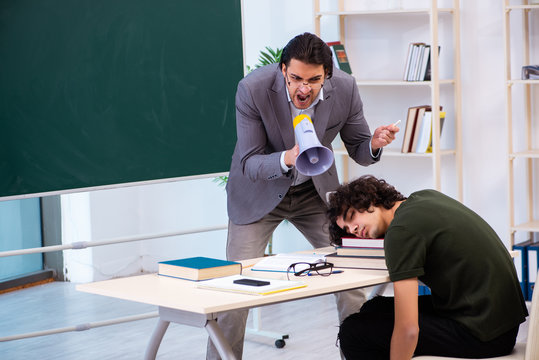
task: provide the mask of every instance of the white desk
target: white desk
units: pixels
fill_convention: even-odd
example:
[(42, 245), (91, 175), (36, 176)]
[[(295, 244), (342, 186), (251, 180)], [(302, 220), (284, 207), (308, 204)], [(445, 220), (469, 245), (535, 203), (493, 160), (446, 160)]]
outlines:
[[(196, 288), (196, 282), (189, 281), (159, 276), (155, 274), (136, 276), (78, 285), (76, 289), (85, 292), (158, 306), (160, 318), (151, 338), (146, 351), (145, 359), (155, 359), (162, 338), (170, 322), (205, 328), (223, 359), (235, 359), (231, 349), (216, 321), (220, 313), (225, 311), (251, 308), (328, 294), (358, 288), (371, 286), (389, 282), (388, 271), (374, 270), (346, 269), (343, 273), (331, 275), (327, 277), (318, 276), (302, 277), (301, 280), (307, 283), (306, 287), (263, 296), (257, 296), (200, 289)], [(247, 268), (243, 270), (243, 275), (275, 279), (286, 279), (286, 273), (256, 272)], [(242, 262), (245, 267), (255, 263), (259, 259), (250, 259)]]

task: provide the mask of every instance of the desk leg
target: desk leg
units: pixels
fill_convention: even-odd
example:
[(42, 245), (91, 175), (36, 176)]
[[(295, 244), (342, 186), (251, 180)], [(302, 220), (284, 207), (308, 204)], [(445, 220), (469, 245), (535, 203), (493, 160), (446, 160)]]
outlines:
[(151, 336), (150, 341), (146, 350), (144, 358), (146, 360), (155, 360), (160, 344), (165, 333), (170, 323), (171, 322), (165, 321), (160, 318), (155, 329)]
[(223, 360), (235, 360), (237, 359), (233, 353), (231, 348), (224, 336), (215, 319), (211, 320), (208, 320), (205, 326), (211, 340), (215, 346), (219, 354)]

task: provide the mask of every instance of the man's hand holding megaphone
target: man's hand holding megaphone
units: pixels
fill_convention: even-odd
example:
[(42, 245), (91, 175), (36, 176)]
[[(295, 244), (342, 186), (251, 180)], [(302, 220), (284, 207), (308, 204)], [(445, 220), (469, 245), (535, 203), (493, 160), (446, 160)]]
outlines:
[(284, 156), (284, 160), (285, 164), (289, 167), (295, 166), (296, 161), (297, 157), (299, 154), (299, 146), (297, 143), (294, 147), (286, 151)]
[[(395, 134), (401, 129), (397, 126), (400, 122), (400, 120), (395, 123), (390, 125), (382, 126), (378, 127), (375, 131), (372, 137), (371, 142), (371, 147), (374, 154), (381, 148), (391, 143), (395, 138)], [(286, 151), (284, 157), (284, 161), (286, 165), (290, 167), (295, 166), (297, 158), (300, 153), (300, 148), (297, 143), (294, 147)]]

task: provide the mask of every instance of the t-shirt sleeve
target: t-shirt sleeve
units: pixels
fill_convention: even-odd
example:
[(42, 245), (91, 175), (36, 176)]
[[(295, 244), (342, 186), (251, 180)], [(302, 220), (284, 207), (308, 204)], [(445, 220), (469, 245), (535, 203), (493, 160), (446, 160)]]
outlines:
[(425, 266), (426, 251), (427, 243), (420, 235), (411, 233), (400, 227), (390, 229), (386, 234), (385, 239), (385, 254), (386, 264), (388, 268), (390, 279), (393, 282), (421, 276), (425, 274), (424, 266)]

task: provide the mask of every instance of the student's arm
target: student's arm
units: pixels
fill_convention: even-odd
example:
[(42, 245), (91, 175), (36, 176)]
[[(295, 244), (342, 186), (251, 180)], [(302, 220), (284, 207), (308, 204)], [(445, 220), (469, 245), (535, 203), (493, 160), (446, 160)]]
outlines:
[(418, 317), (418, 282), (417, 278), (413, 278), (394, 282), (395, 306), (395, 322), (391, 340), (390, 357), (391, 360), (411, 359), (415, 350), (417, 343), (419, 334)]

